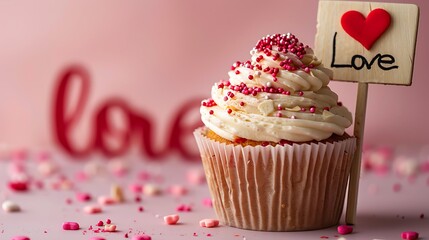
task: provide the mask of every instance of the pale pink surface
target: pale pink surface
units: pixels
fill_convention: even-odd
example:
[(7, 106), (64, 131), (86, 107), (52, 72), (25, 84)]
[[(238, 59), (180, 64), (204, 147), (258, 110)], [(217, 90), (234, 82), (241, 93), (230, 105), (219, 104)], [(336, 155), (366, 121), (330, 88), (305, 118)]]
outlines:
[[(87, 131), (90, 126), (89, 117), (100, 103), (113, 96), (120, 96), (136, 108), (151, 115), (155, 122), (156, 142), (164, 142), (170, 121), (181, 104), (190, 99), (208, 97), (211, 85), (218, 80), (226, 78), (229, 67), (235, 60), (248, 60), (250, 50), (259, 38), (267, 34), (293, 32), (305, 43), (313, 46), (316, 29), (317, 1), (310, 1), (304, 6), (301, 1), (267, 0), (262, 3), (256, 0), (238, 2), (226, 0), (203, 2), (197, 0), (173, 1), (89, 1), (80, 0), (76, 1), (0, 1), (0, 29), (2, 29), (0, 63), (0, 142), (5, 142), (14, 146), (51, 147), (53, 142), (50, 114), (54, 87), (59, 73), (64, 67), (72, 63), (81, 64), (89, 70), (92, 81), (90, 97), (76, 135), (84, 145), (87, 140)], [(426, 120), (429, 116), (427, 109), (429, 82), (425, 73), (428, 50), (429, 34), (427, 30), (429, 2), (425, 0), (389, 0), (389, 2), (403, 2), (419, 4), (421, 10), (420, 29), (417, 44), (416, 62), (412, 87), (374, 85), (369, 88), (366, 135), (366, 142), (397, 145), (408, 144), (427, 144), (429, 131)], [(354, 111), (356, 85), (348, 83), (332, 83), (333, 89), (339, 93), (342, 101)], [(260, 4), (266, 6), (267, 11), (261, 10)]]
[[(322, 236), (326, 236), (330, 239), (336, 239), (340, 237), (336, 226), (321, 230), (297, 232), (262, 232), (237, 229), (221, 224), (215, 228), (202, 228), (199, 223), (203, 219), (218, 219), (212, 209), (201, 202), (209, 196), (207, 185), (190, 186), (189, 194), (179, 197), (168, 194), (157, 196), (145, 196), (143, 200), (145, 211), (138, 211), (139, 203), (132, 200), (136, 193), (125, 191), (126, 202), (105, 207), (105, 211), (96, 215), (88, 215), (81, 210), (87, 203), (76, 201), (68, 204), (65, 200), (73, 197), (77, 190), (91, 193), (94, 197), (91, 202), (96, 202), (96, 197), (107, 193), (112, 183), (126, 183), (134, 181), (140, 169), (144, 169), (150, 172), (157, 172), (165, 177), (165, 182), (159, 187), (166, 188), (173, 184), (181, 183), (186, 184), (186, 171), (191, 167), (202, 167), (198, 164), (186, 163), (178, 159), (167, 159), (162, 163), (148, 162), (136, 157), (132, 157), (133, 170), (121, 179), (111, 175), (100, 175), (84, 182), (76, 183), (76, 190), (55, 190), (47, 185), (43, 190), (32, 186), (28, 192), (22, 193), (0, 188), (0, 196), (19, 202), (23, 212), (15, 213), (0, 213), (0, 239), (10, 239), (14, 236), (23, 235), (35, 239), (87, 240), (93, 237), (102, 237), (106, 239), (122, 239), (126, 233), (131, 240), (133, 236), (143, 234), (151, 236), (153, 240), (186, 239), (205, 239), (210, 235), (211, 240), (264, 239), (276, 240), (287, 239), (318, 239)], [(382, 176), (369, 172), (362, 173), (357, 220), (352, 233), (345, 236), (347, 240), (362, 239), (400, 239), (402, 232), (413, 231), (418, 232), (423, 239), (429, 237), (429, 209), (428, 205), (429, 195), (424, 193), (429, 192), (428, 174), (420, 174), (412, 181), (398, 176), (391, 172)], [(180, 212), (179, 224), (171, 226), (164, 223), (163, 217), (175, 213), (178, 202), (194, 205), (191, 212)], [(61, 170), (67, 170), (66, 175), (73, 176), (74, 172), (81, 170), (83, 165), (59, 156)], [(81, 229), (74, 231), (64, 231), (60, 224), (74, 220), (79, 223)], [(0, 182), (4, 183), (8, 176), (5, 169), (6, 161), (0, 161)], [(106, 224), (115, 224), (115, 232), (103, 232)], [(28, 166), (30, 175), (39, 178), (33, 169), (34, 162), (29, 162)], [(403, 187), (397, 193), (390, 187), (398, 181)], [(376, 192), (368, 190), (375, 185), (379, 188)], [(50, 178), (40, 179), (49, 182)], [(343, 217), (340, 224), (344, 224)]]

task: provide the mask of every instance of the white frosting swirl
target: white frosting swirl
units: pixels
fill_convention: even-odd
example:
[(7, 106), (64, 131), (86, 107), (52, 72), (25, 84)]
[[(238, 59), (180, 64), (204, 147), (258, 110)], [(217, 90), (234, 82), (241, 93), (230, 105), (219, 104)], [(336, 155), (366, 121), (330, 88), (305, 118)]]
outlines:
[[(278, 142), (282, 140), (301, 142), (315, 140), (319, 141), (330, 137), (334, 133), (342, 136), (345, 129), (352, 124), (352, 115), (346, 108), (338, 104), (338, 96), (327, 86), (331, 78), (331, 71), (325, 68), (315, 56), (309, 47), (304, 47), (305, 51), (300, 51), (306, 53), (300, 56), (289, 51), (281, 51), (275, 46), (268, 50), (270, 51), (253, 49), (251, 53), (251, 60), (243, 64), (236, 64), (229, 74), (229, 82), (218, 83), (213, 86), (211, 93), (214, 104), (208, 106), (204, 103), (200, 109), (203, 123), (210, 129), (223, 138), (234, 141), (238, 138), (242, 138), (260, 141)], [(291, 70), (286, 69), (293, 66)]]

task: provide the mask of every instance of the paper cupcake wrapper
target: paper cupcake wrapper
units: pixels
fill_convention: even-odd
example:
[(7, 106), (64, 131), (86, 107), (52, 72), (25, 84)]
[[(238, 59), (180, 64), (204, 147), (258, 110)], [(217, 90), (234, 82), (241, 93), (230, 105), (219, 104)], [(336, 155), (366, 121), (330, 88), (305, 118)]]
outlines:
[(199, 128), (194, 133), (200, 152), (215, 211), (221, 221), (226, 225), (246, 229), (268, 231), (292, 231), (318, 229), (336, 225), (342, 213), (347, 183), (355, 146), (355, 137), (333, 143), (305, 144), (297, 144), (281, 146), (246, 146), (227, 144), (218, 142), (205, 137), (205, 128)]

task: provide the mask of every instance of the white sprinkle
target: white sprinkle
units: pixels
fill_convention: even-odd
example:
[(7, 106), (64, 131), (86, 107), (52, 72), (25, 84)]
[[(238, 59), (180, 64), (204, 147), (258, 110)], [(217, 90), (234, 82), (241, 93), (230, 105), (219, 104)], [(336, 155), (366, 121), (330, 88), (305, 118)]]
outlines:
[(151, 184), (146, 184), (143, 189), (144, 194), (148, 196), (153, 196), (160, 195), (162, 192), (161, 188), (155, 185)]
[(11, 201), (7, 200), (2, 203), (2, 209), (6, 212), (17, 212), (21, 211), (21, 209), (19, 205)]
[(117, 202), (124, 202), (125, 200), (125, 198), (121, 187), (115, 184), (111, 186), (111, 194), (110, 196)]

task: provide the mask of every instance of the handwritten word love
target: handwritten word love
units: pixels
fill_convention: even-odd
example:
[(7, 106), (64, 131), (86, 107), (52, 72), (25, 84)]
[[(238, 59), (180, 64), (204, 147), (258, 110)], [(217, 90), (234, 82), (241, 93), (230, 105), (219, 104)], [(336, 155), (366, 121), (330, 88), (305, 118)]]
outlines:
[[(65, 69), (59, 76), (58, 81), (54, 95), (54, 103), (52, 111), (54, 134), (56, 139), (61, 147), (69, 154), (74, 157), (79, 158), (85, 157), (94, 152), (99, 151), (107, 157), (114, 157), (124, 154), (130, 147), (134, 140), (139, 140), (140, 148), (142, 154), (147, 156), (151, 159), (160, 159), (175, 151), (179, 152), (184, 159), (189, 160), (198, 158), (198, 152), (195, 152), (195, 146), (185, 146), (186, 138), (192, 137), (192, 132), (202, 124), (199, 118), (193, 122), (185, 121), (187, 115), (199, 107), (202, 98), (197, 99), (193, 99), (184, 103), (177, 111), (171, 122), (171, 126), (168, 138), (163, 148), (155, 148), (154, 141), (153, 123), (149, 116), (131, 107), (125, 100), (115, 97), (110, 98), (101, 103), (95, 112), (92, 116), (92, 122), (88, 144), (80, 149), (73, 144), (71, 136), (84, 111), (87, 100), (89, 96), (90, 82), (90, 77), (86, 69), (80, 66), (72, 66)], [(72, 81), (80, 81), (80, 86), (77, 99), (75, 106), (67, 106), (71, 102), (69, 98)], [(112, 115), (113, 110), (118, 111), (123, 115), (126, 122), (126, 127), (119, 128), (113, 124)], [(116, 142), (115, 146), (109, 143), (113, 138)]]
[(333, 40), (333, 52), (332, 50), (333, 55), (332, 58), (331, 67), (336, 68), (353, 68), (357, 70), (360, 70), (366, 67), (366, 69), (370, 70), (377, 59), (377, 66), (381, 69), (385, 71), (400, 68), (396, 65), (392, 66), (395, 62), (395, 57), (389, 54), (383, 54), (383, 55), (379, 53), (378, 54), (374, 56), (372, 60), (368, 62), (368, 60), (363, 56), (358, 54), (353, 56), (351, 59), (350, 64), (339, 64), (335, 62), (336, 56), (336, 40), (337, 32), (335, 32)]

